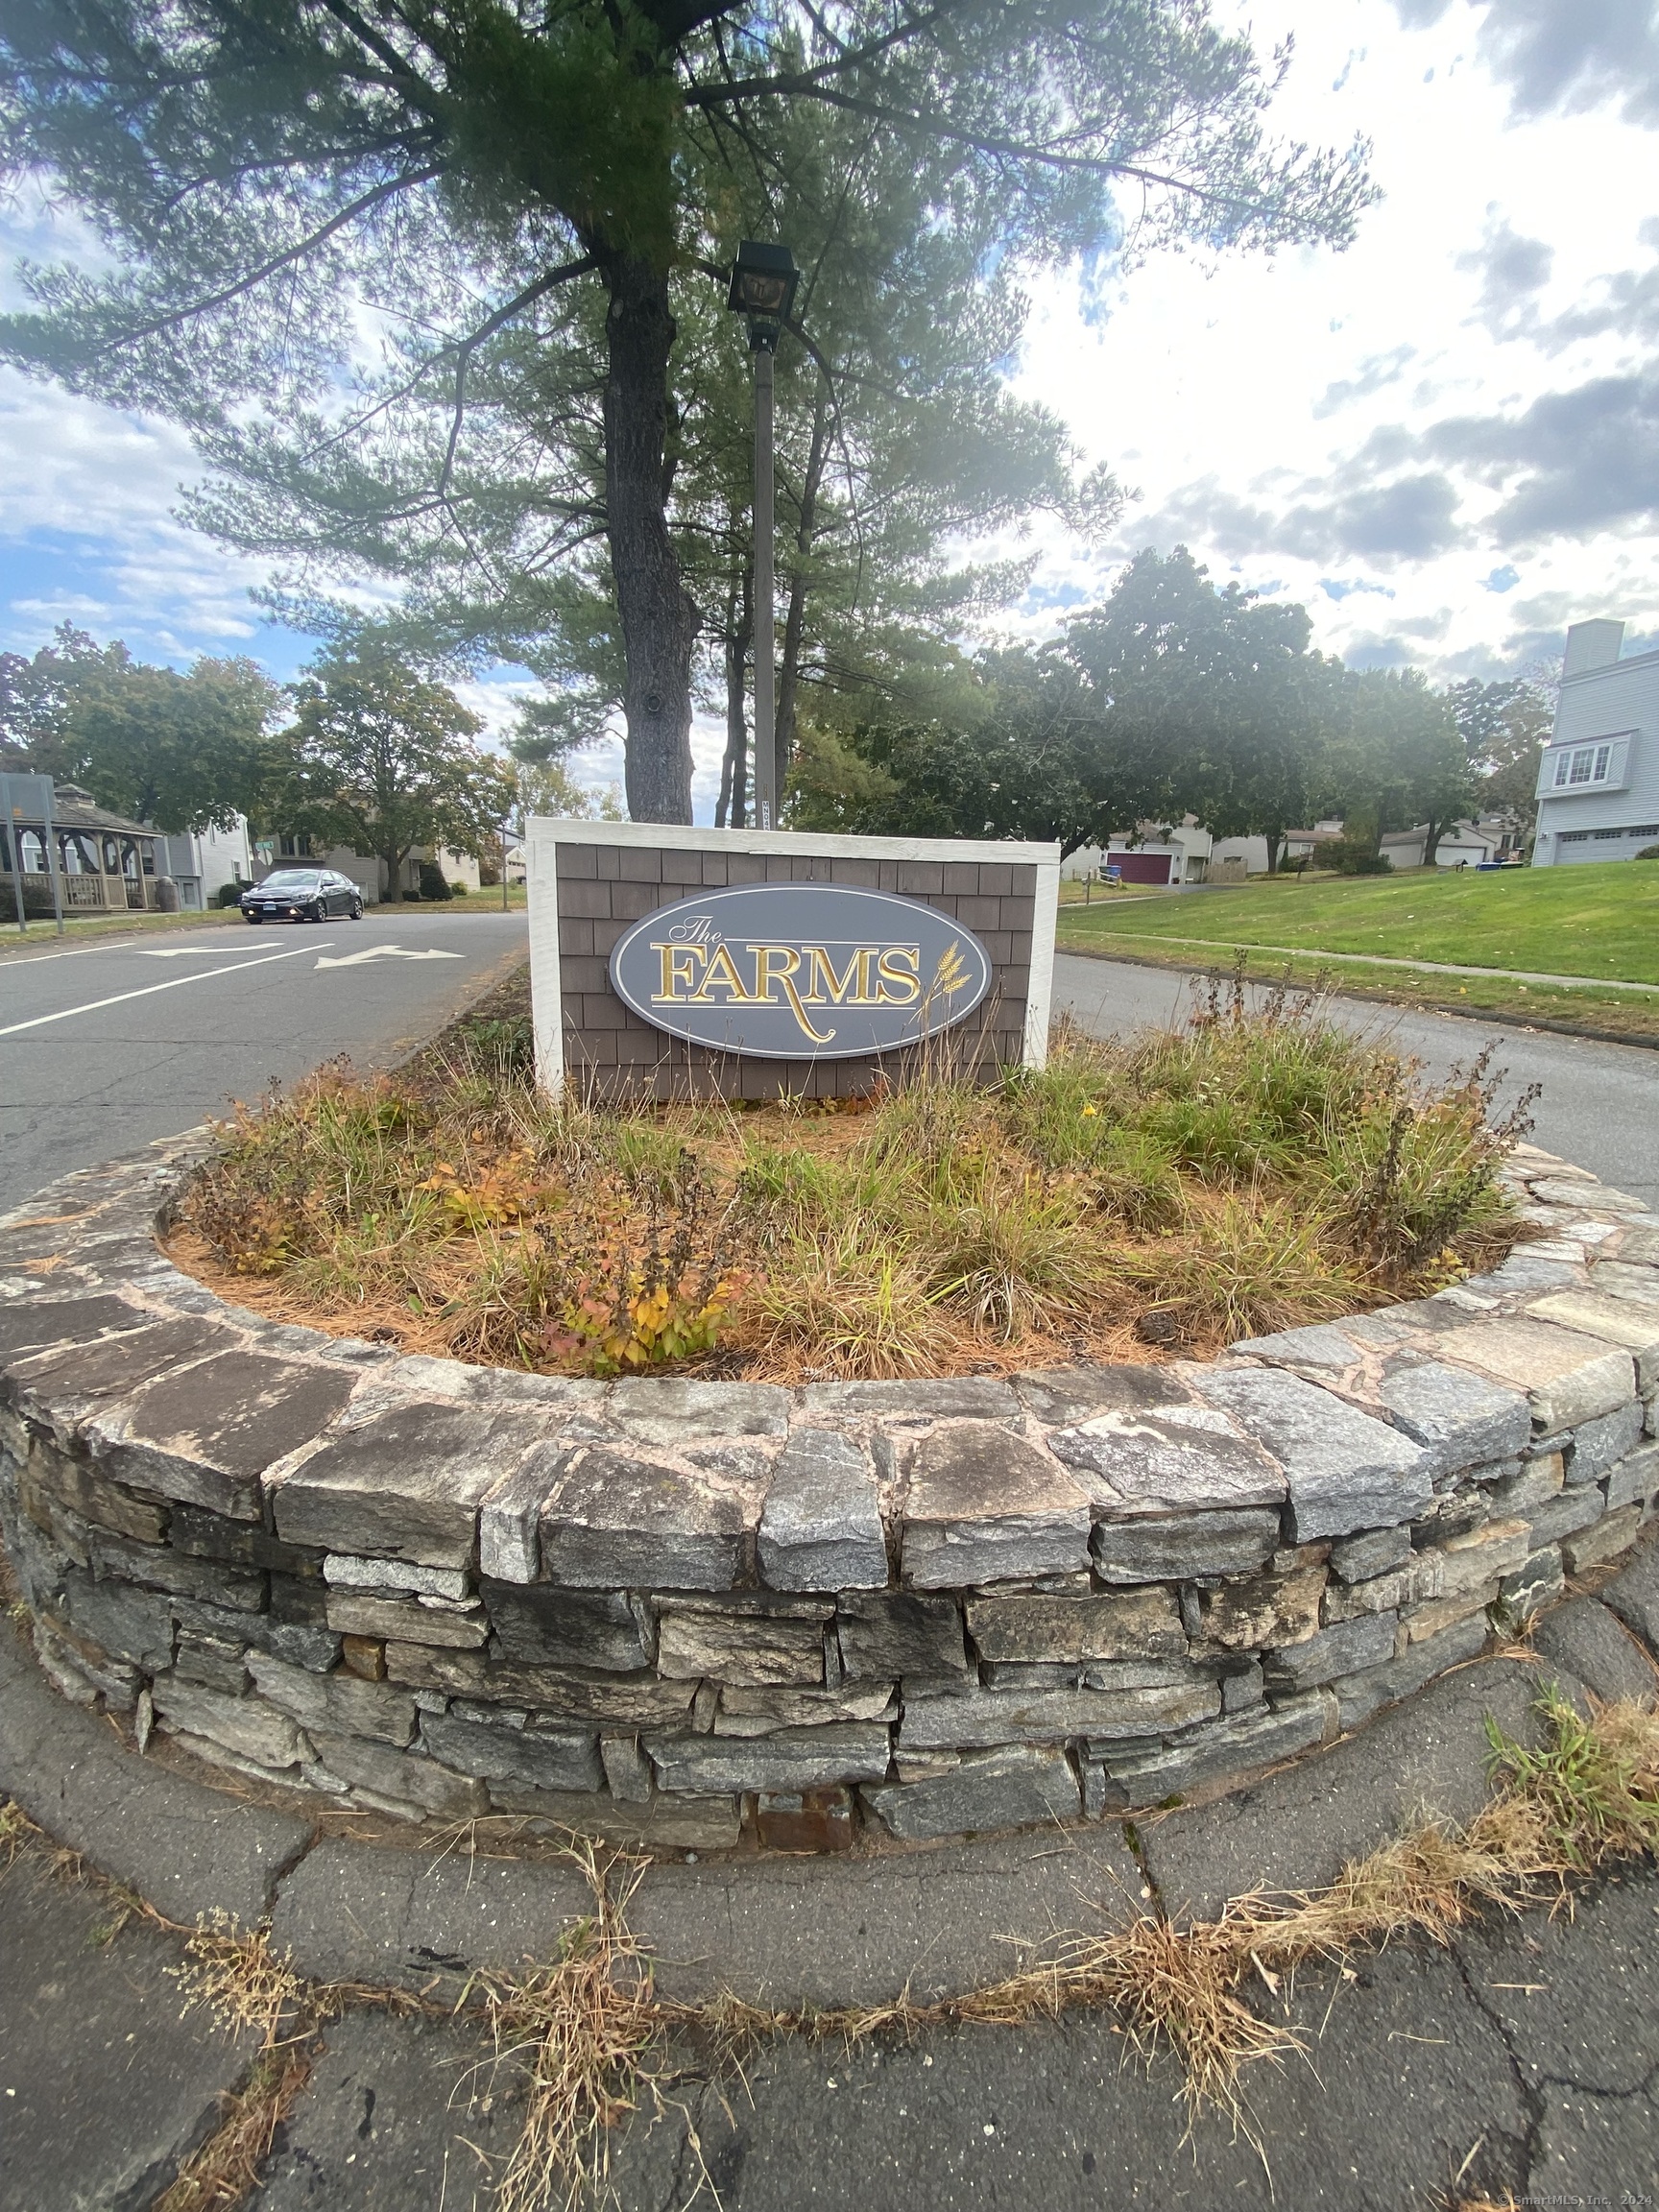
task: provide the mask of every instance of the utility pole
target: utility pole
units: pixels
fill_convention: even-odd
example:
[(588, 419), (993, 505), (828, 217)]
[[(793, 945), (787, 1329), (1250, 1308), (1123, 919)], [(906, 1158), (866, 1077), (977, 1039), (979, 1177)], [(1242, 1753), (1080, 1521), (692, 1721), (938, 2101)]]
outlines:
[(759, 346), (755, 349), (756, 436), (754, 516), (755, 541), (755, 753), (754, 800), (756, 827), (766, 831), (777, 828), (774, 526), (774, 356), (771, 349)]

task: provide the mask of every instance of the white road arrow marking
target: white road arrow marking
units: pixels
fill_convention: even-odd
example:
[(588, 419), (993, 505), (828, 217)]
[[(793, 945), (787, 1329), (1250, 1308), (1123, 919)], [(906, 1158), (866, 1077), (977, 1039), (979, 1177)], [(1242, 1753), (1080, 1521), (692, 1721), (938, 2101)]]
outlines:
[(406, 950), (398, 947), (382, 945), (371, 947), (355, 952), (336, 957), (320, 957), (316, 963), (317, 970), (361, 965), (382, 958), (421, 961), (466, 957), (462, 953), (433, 949), (417, 951)]
[[(158, 949), (139, 948), (140, 956), (166, 959), (184, 957), (210, 957), (240, 956), (239, 948), (222, 945), (176, 946)], [(252, 950), (244, 942), (240, 951)]]

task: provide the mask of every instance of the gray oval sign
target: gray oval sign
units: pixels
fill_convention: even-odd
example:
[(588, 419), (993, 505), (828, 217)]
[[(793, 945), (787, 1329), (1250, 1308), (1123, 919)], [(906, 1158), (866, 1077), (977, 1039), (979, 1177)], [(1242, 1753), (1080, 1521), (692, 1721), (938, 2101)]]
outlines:
[(911, 899), (847, 886), (794, 882), (740, 885), (700, 892), (648, 914), (626, 930), (611, 954), (610, 977), (618, 998), (646, 1021), (675, 1037), (718, 1050), (770, 1059), (841, 1058), (891, 1051), (949, 1027), (978, 1007), (991, 986), (991, 960), (976, 937), (948, 915)]

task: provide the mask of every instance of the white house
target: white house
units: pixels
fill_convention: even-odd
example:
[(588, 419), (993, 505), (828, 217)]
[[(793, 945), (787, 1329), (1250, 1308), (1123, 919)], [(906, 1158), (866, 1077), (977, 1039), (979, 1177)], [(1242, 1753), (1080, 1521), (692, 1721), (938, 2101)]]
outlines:
[(1181, 825), (1140, 823), (1135, 832), (1112, 832), (1106, 847), (1089, 846), (1076, 849), (1063, 863), (1063, 875), (1077, 879), (1108, 866), (1118, 868), (1120, 880), (1166, 887), (1205, 881), (1214, 839), (1190, 816)]
[(238, 815), (229, 830), (212, 826), (201, 832), (172, 833), (158, 838), (158, 862), (179, 887), (180, 906), (185, 910), (200, 910), (214, 903), (223, 885), (233, 882), (245, 884), (254, 880), (254, 857), (245, 818)]
[(1621, 659), (1623, 622), (1599, 618), (1570, 626), (1554, 729), (1542, 756), (1537, 792), (1539, 801), (1534, 867), (1634, 857), (1645, 846), (1659, 842), (1659, 650)]

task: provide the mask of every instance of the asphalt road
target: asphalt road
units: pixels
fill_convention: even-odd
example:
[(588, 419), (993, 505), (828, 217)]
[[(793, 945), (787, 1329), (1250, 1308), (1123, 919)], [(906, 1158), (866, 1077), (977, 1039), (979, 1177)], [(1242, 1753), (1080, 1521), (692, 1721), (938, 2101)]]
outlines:
[(251, 927), (240, 921), (169, 937), (101, 940), (87, 946), (21, 951), (0, 961), (0, 1206), (18, 1203), (59, 1174), (136, 1149), (224, 1109), (227, 1098), (252, 1098), (275, 1077), (291, 1081), (340, 1053), (365, 1069), (394, 1061), (483, 990), (527, 948), (525, 915), (456, 916), (419, 906), (372, 909), (361, 923)]
[[(1543, 1087), (1534, 1111), (1534, 1141), (1659, 1209), (1659, 1051), (1340, 998), (1331, 1000), (1333, 1013), (1361, 1033), (1388, 1038), (1437, 1077), (1471, 1062), (1488, 1041), (1496, 1046), (1493, 1067), (1507, 1070), (1501, 1096), (1506, 1102), (1534, 1081)], [(1054, 1003), (1097, 1036), (1177, 1018), (1190, 1002), (1190, 978), (1183, 973), (1062, 953), (1056, 957)]]

